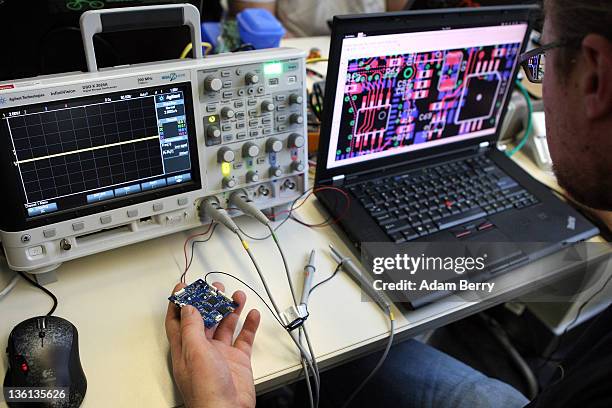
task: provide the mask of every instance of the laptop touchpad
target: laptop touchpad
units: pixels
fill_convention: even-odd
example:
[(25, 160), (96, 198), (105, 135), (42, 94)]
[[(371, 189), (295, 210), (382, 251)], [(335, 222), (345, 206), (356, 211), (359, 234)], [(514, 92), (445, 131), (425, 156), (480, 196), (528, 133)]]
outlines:
[(466, 239), (464, 241), (478, 242), (482, 245), (478, 245), (478, 252), (480, 256), (486, 255), (486, 273), (492, 275), (501, 272), (514, 265), (528, 260), (528, 256), (501, 231), (495, 229), (489, 231), (480, 233)]

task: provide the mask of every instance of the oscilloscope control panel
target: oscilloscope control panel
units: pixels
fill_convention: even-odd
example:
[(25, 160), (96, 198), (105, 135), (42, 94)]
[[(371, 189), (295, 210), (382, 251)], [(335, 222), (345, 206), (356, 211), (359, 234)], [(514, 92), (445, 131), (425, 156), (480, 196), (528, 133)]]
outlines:
[(307, 189), (308, 181), (304, 52), (292, 49), (274, 49), (213, 56), (201, 59), (118, 67), (94, 73), (79, 73), (36, 78), (0, 85), (0, 186), (5, 194), (0, 221), (0, 238), (11, 269), (40, 273), (52, 270), (65, 261), (202, 225), (211, 221), (200, 217), (199, 206), (203, 199), (214, 197), (226, 208), (230, 194), (236, 191), (244, 193), (261, 209), (283, 206), (293, 201)]

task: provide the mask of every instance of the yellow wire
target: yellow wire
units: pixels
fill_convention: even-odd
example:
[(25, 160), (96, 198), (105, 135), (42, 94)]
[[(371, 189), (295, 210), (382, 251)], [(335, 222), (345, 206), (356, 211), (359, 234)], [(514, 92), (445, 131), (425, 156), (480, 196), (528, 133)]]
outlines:
[(328, 58), (318, 57), (314, 57), (316, 58), (312, 58), (306, 59), (306, 62), (307, 64), (319, 62), (324, 62), (328, 61)]
[[(188, 43), (185, 47), (180, 55), (180, 59), (185, 59), (189, 53), (190, 52), (191, 52), (193, 47), (192, 43)], [(213, 48), (211, 44), (207, 42), (202, 42), (203, 49), (204, 47), (205, 49), (205, 55), (209, 55), (208, 54), (212, 49)]]

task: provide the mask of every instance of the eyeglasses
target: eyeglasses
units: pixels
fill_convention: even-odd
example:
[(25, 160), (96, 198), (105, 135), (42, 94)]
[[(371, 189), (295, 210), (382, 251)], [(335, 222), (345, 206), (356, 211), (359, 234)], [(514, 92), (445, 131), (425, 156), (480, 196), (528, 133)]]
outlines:
[(576, 42), (577, 44), (581, 43), (579, 39), (556, 41), (531, 50), (520, 55), (519, 62), (526, 74), (529, 81), (535, 83), (542, 83), (545, 73), (546, 51), (556, 48), (567, 46)]

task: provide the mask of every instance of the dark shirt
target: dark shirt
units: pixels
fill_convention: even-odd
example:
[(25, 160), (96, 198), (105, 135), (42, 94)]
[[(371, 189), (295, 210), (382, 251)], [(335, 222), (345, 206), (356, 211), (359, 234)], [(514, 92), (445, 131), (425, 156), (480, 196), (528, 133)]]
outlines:
[(606, 310), (596, 317), (578, 341), (570, 353), (562, 364), (563, 372), (562, 378), (544, 389), (538, 397), (528, 405), (528, 407), (591, 408), (612, 407), (612, 306), (609, 306)]

